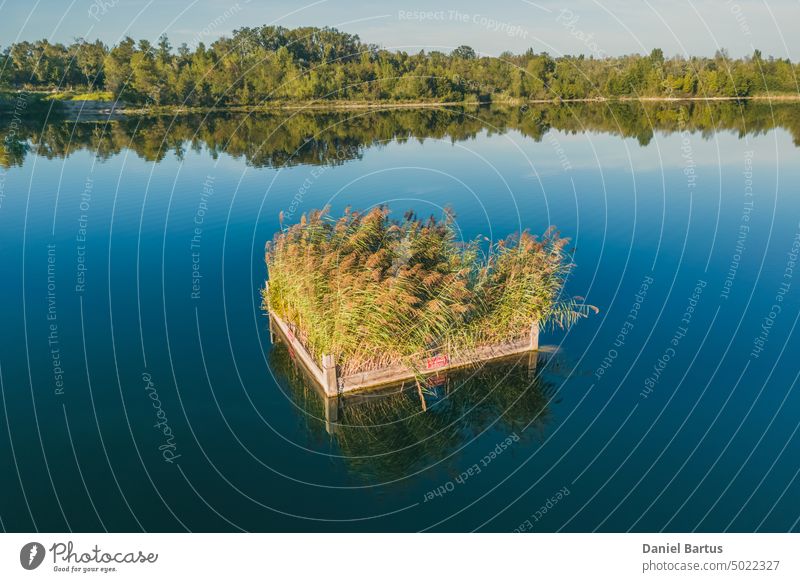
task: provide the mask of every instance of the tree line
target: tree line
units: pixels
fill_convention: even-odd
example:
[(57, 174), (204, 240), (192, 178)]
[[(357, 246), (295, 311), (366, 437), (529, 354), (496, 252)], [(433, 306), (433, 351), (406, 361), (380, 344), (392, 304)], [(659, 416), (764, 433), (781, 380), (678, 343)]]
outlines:
[(419, 100), (446, 102), (541, 99), (570, 99), (631, 96), (660, 97), (745, 97), (761, 93), (798, 93), (798, 66), (787, 59), (765, 57), (757, 49), (747, 58), (731, 59), (723, 49), (713, 57), (666, 57), (659, 48), (646, 55), (632, 55), (599, 59), (582, 55), (555, 57), (529, 50), (522, 54), (503, 53), (499, 58), (479, 56), (472, 48), (462, 45), (448, 54), (438, 51), (421, 52), (390, 51), (360, 41), (360, 37), (330, 28), (264, 26), (239, 29), (207, 46), (201, 42), (193, 50), (184, 43), (175, 49), (165, 35), (155, 44), (126, 38), (113, 47), (81, 39), (67, 45), (45, 40), (15, 43), (1, 50), (5, 61), (0, 74), (0, 88), (11, 90), (109, 91), (115, 97), (134, 104), (206, 106), (251, 105), (275, 101), (318, 100), (414, 101)]

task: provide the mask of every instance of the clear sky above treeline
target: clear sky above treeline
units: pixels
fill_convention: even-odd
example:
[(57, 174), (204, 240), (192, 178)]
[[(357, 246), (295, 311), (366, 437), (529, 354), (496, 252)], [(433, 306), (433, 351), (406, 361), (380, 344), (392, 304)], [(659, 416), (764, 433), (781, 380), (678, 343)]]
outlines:
[(751, 54), (754, 47), (776, 57), (800, 60), (800, 37), (795, 33), (800, 11), (799, 0), (595, 0), (502, 0), (488, 3), (476, 0), (406, 0), (396, 1), (311, 0), (305, 1), (271, 0), (0, 0), (0, 47), (21, 40), (49, 39), (54, 42), (69, 42), (80, 36), (114, 45), (124, 36), (154, 40), (166, 32), (175, 47), (184, 41), (192, 47), (199, 41), (208, 43), (243, 26), (270, 24), (288, 26), (331, 26), (360, 36), (362, 41), (413, 52), (423, 48), (447, 51), (466, 43), (480, 53), (496, 56), (506, 49), (519, 54), (528, 48), (553, 54), (583, 54), (598, 57), (637, 53), (648, 54), (653, 47), (661, 47), (667, 56), (680, 55), (712, 56), (718, 48), (726, 48), (733, 58)]

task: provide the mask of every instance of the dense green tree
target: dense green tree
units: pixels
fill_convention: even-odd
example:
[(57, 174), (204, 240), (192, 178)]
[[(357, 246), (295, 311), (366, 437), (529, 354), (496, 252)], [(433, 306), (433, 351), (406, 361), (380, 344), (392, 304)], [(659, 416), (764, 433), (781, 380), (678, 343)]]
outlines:
[(99, 41), (92, 43), (79, 39), (69, 46), (41, 41), (15, 43), (1, 52), (5, 62), (0, 78), (0, 85), (8, 89), (62, 90), (66, 89), (107, 90), (126, 101), (139, 104), (245, 105), (292, 100), (389, 100), (480, 101), (578, 99), (603, 97), (714, 96), (737, 98), (766, 93), (798, 93), (798, 66), (786, 59), (765, 58), (758, 49), (744, 59), (732, 59), (723, 48), (711, 58), (666, 57), (661, 49), (655, 48), (646, 56), (634, 55), (598, 58), (568, 55), (556, 58), (530, 50), (517, 55), (505, 51), (499, 58), (479, 57), (472, 48), (463, 44), (450, 53), (389, 51), (360, 42), (359, 37), (330, 28), (264, 26), (243, 28), (208, 45), (201, 43), (192, 51), (184, 44), (175, 50), (166, 36), (160, 37), (155, 45), (126, 38), (109, 50)]
[(130, 64), (135, 52), (135, 41), (129, 37), (127, 37), (109, 52), (104, 61), (105, 88), (118, 96), (123, 97), (129, 94), (128, 85), (131, 81), (132, 69)]
[(466, 45), (462, 45), (452, 51), (451, 55), (455, 58), (459, 58), (469, 60), (477, 58), (474, 49)]
[(105, 83), (103, 67), (107, 51), (105, 45), (98, 40), (93, 43), (89, 43), (81, 39), (76, 42), (75, 61), (81, 76), (81, 84), (85, 84), (88, 87), (103, 87)]

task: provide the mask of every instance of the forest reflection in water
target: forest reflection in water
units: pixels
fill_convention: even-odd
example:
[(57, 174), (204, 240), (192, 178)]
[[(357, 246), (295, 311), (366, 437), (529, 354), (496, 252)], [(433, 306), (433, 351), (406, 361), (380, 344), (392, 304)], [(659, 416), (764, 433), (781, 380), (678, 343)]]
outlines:
[(800, 145), (800, 108), (793, 104), (754, 102), (646, 102), (571, 103), (559, 105), (533, 105), (513, 108), (500, 106), (378, 110), (358, 109), (343, 111), (284, 111), (273, 113), (221, 113), (172, 116), (122, 116), (109, 120), (77, 121), (51, 116), (47, 118), (32, 110), (21, 117), (6, 115), (0, 116), (0, 134), (4, 147), (0, 149), (0, 167), (21, 166), (27, 154), (35, 154), (50, 158), (65, 157), (76, 151), (92, 151), (101, 159), (108, 159), (128, 148), (147, 161), (159, 161), (172, 153), (181, 160), (187, 151), (206, 148), (215, 158), (223, 153), (241, 159), (255, 167), (281, 167), (301, 164), (334, 165), (360, 157), (365, 149), (388, 141), (432, 138), (459, 141), (473, 138), (484, 130), (490, 134), (516, 131), (539, 142), (549, 130), (573, 133), (592, 131), (636, 139), (641, 145), (649, 144), (656, 132), (699, 132), (706, 138), (718, 131), (733, 131), (740, 136), (760, 134), (775, 128), (783, 128), (791, 134), (795, 145)]
[(552, 407), (560, 402), (554, 378), (562, 367), (557, 354), (536, 352), (509, 357), (427, 378), (420, 388), (413, 382), (362, 393), (327, 398), (299, 365), (284, 342), (276, 342), (269, 353), (269, 366), (278, 386), (298, 409), (297, 417), (316, 441), (334, 440), (338, 454), (352, 477), (370, 483), (401, 479), (448, 458), (485, 432), (492, 431), (502, 435), (515, 435), (525, 441), (542, 440), (552, 419)]

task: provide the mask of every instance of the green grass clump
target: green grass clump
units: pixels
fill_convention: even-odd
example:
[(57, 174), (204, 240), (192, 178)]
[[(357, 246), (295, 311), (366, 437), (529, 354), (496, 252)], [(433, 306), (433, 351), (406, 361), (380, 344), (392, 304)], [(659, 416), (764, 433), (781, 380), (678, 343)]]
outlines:
[(565, 278), (573, 265), (565, 246), (569, 243), (551, 228), (541, 239), (526, 232), (492, 245), (484, 256), (479, 240), (459, 243), (452, 213), (447, 211), (443, 219), (419, 220), (411, 211), (401, 220), (390, 220), (387, 208), (379, 207), (364, 213), (346, 211), (342, 217), (333, 220), (326, 208), (303, 216), (300, 222), (277, 233), (266, 249), (269, 284), (263, 293), (264, 305), (294, 326), (296, 335), (317, 359), (328, 353), (335, 355), (344, 375), (395, 364), (409, 364), (424, 351), (443, 349), (452, 355), (461, 350), (500, 343), (527, 336), (532, 322), (569, 326), (591, 309), (576, 299), (562, 300), (561, 293)]
[(66, 92), (60, 92), (52, 93), (47, 96), (47, 99), (61, 101), (114, 101), (114, 95), (109, 91), (95, 91), (93, 92), (80, 93)]

